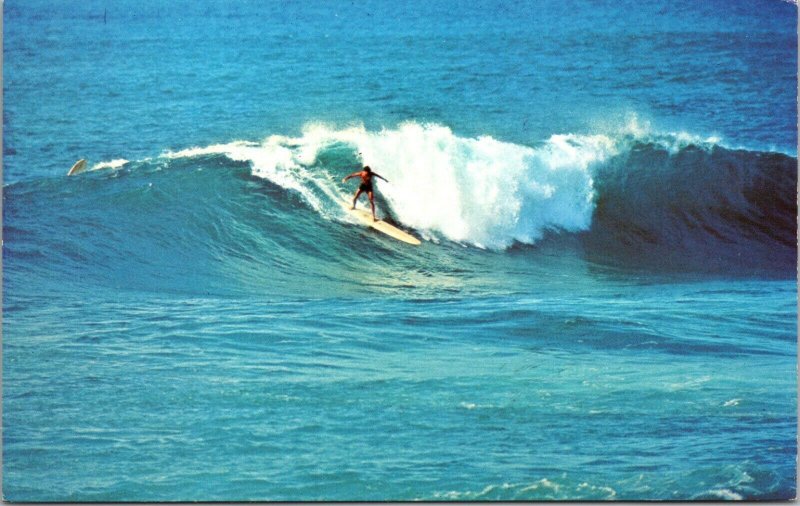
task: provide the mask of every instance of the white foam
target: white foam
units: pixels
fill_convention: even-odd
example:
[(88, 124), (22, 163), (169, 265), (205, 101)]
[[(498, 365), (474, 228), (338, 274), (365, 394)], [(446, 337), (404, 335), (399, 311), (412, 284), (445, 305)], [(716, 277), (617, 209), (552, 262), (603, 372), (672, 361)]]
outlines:
[(173, 159), (222, 154), (232, 160), (247, 162), (251, 165), (253, 175), (270, 181), (284, 188), (298, 192), (311, 207), (325, 216), (325, 207), (315, 191), (321, 189), (332, 198), (337, 196), (335, 189), (325, 178), (316, 178), (306, 169), (313, 161), (313, 156), (309, 159), (308, 153), (289, 146), (293, 140), (282, 136), (272, 136), (261, 143), (237, 141), (226, 144), (218, 144), (205, 147), (195, 147), (175, 152), (167, 152), (162, 156)]
[(734, 500), (739, 501), (743, 500), (743, 496), (735, 492), (728, 489), (716, 489), (709, 491), (710, 494), (725, 500)]
[(575, 231), (587, 229), (591, 222), (594, 193), (590, 167), (615, 152), (613, 143), (608, 137), (560, 135), (553, 136), (539, 149), (500, 141), (491, 137), (467, 138), (457, 136), (446, 126), (428, 124), (424, 125), (410, 122), (393, 129), (371, 132), (359, 126), (337, 131), (315, 124), (305, 131), (303, 139), (293, 139), (302, 145), (306, 139), (320, 147), (331, 142), (347, 142), (360, 152), (363, 162), (388, 179), (389, 183), (380, 182), (380, 191), (399, 220), (412, 228), (451, 240), (481, 247), (503, 249), (515, 241), (533, 243), (549, 229)]
[(458, 136), (446, 126), (408, 122), (391, 129), (368, 131), (361, 125), (339, 128), (317, 123), (307, 124), (299, 137), (274, 135), (259, 143), (240, 141), (165, 153), (164, 157), (175, 158), (222, 154), (234, 160), (249, 162), (253, 175), (299, 193), (310, 206), (325, 217), (345, 219), (338, 202), (353, 190), (354, 185), (342, 185), (338, 180), (355, 168), (321, 167), (316, 164), (320, 153), (334, 145), (345, 145), (360, 155), (360, 162), (369, 166), (390, 181), (377, 183), (380, 193), (397, 219), (429, 240), (444, 239), (481, 248), (503, 249), (516, 242), (533, 244), (549, 231), (583, 231), (590, 227), (595, 204), (594, 167), (628, 147), (631, 141), (644, 139), (659, 143), (669, 150), (676, 150), (689, 143), (698, 143), (702, 140), (685, 133), (653, 134), (649, 125), (634, 117), (619, 131), (605, 135), (554, 135), (534, 147), (505, 142), (488, 136), (473, 138)]
[(515, 241), (533, 243), (549, 229), (583, 230), (590, 224), (592, 209), (592, 181), (580, 154), (560, 138), (554, 138), (541, 150), (498, 141), (490, 137), (471, 139), (457, 137), (447, 127), (407, 124), (397, 130), (367, 135), (358, 144), (366, 162), (385, 174), (394, 183), (383, 187), (384, 194), (401, 220), (414, 228), (433, 231), (452, 241), (468, 243), (481, 247), (502, 249)]
[(113, 159), (115, 160), (101, 162), (94, 164), (90, 170), (115, 169), (121, 167), (129, 162), (129, 160), (123, 159)]
[(193, 147), (181, 150), (176, 152), (168, 151), (162, 154), (163, 157), (171, 159), (187, 158), (217, 154), (226, 154), (231, 150), (237, 147), (257, 146), (257, 144), (243, 141), (236, 141), (226, 144), (216, 144), (205, 147)]
[(630, 141), (651, 142), (666, 150), (673, 155), (689, 146), (696, 146), (707, 150), (717, 145), (722, 145), (723, 139), (717, 135), (702, 136), (683, 131), (663, 131), (655, 129), (649, 120), (640, 118), (637, 113), (630, 113), (625, 115), (624, 119), (616, 124), (613, 120), (597, 123), (598, 130), (604, 132), (609, 136), (621, 141), (626, 140)]
[[(460, 491), (435, 492), (432, 498), (448, 500), (482, 500), (494, 492), (501, 492), (500, 501), (504, 498), (513, 500), (530, 499), (533, 495), (536, 499), (545, 500), (560, 499), (564, 497), (583, 498), (590, 497), (594, 500), (614, 500), (617, 496), (617, 491), (608, 486), (594, 485), (587, 482), (582, 482), (572, 487), (552, 481), (547, 478), (543, 478), (531, 483), (511, 483), (505, 482), (499, 485), (489, 484), (479, 491), (468, 490)], [(711, 492), (718, 496), (719, 489)], [(727, 491), (732, 494), (731, 498), (735, 498), (737, 494)], [(566, 479), (566, 473), (562, 473), (562, 479)], [(415, 500), (425, 500), (419, 498)]]
[(222, 154), (234, 160), (250, 162), (254, 176), (265, 178), (287, 189), (299, 192), (312, 208), (324, 214), (337, 214), (324, 209), (338, 209), (338, 204), (325, 206), (320, 197), (325, 194), (334, 202), (353, 189), (338, 184), (339, 174), (333, 175), (321, 170), (309, 170), (322, 150), (335, 143), (348, 145), (361, 155), (361, 160), (391, 182), (379, 182), (380, 192), (399, 221), (434, 240), (441, 238), (485, 248), (502, 249), (515, 242), (534, 243), (548, 230), (580, 231), (589, 227), (594, 206), (591, 166), (616, 152), (611, 138), (600, 136), (555, 135), (537, 148), (502, 142), (491, 137), (467, 138), (458, 136), (445, 126), (409, 122), (392, 129), (368, 131), (361, 126), (337, 129), (318, 123), (306, 125), (300, 138), (273, 135), (261, 143), (234, 142), (165, 153), (164, 157), (175, 158)]

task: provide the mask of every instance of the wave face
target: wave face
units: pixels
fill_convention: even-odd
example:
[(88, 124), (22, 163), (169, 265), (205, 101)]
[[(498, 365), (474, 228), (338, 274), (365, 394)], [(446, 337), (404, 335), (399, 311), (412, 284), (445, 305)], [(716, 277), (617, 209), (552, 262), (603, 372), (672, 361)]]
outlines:
[(407, 123), (395, 129), (371, 133), (362, 128), (332, 130), (322, 126), (309, 126), (301, 138), (273, 136), (261, 145), (241, 142), (186, 150), (166, 155), (172, 158), (185, 158), (213, 154), (223, 154), (233, 161), (246, 161), (252, 165), (253, 174), (300, 195), (309, 206), (324, 216), (332, 217), (329, 200), (338, 200), (348, 189), (336, 183), (340, 176), (365, 163), (372, 166), (391, 183), (380, 183), (380, 192), (392, 218), (434, 240), (447, 240), (484, 248), (504, 249), (516, 242), (534, 244), (549, 229), (572, 231), (586, 230), (590, 226), (594, 196), (591, 167), (608, 156), (613, 147), (606, 137), (574, 138), (555, 136), (539, 149), (499, 141), (487, 136), (475, 139), (458, 137), (448, 127)]
[(796, 259), (797, 204), (796, 200), (797, 160), (782, 154), (727, 149), (718, 145), (688, 145), (672, 150), (654, 142), (636, 142), (627, 150), (614, 157), (597, 170), (596, 207), (588, 243), (594, 251), (624, 257), (628, 263), (640, 262), (678, 268), (737, 269), (743, 267), (793, 271)]
[(532, 245), (549, 236), (574, 233), (595, 258), (621, 258), (630, 262), (675, 264), (675, 268), (691, 268), (692, 259), (724, 269), (727, 264), (791, 267), (796, 256), (796, 160), (786, 155), (726, 148), (716, 139), (703, 139), (683, 133), (650, 134), (633, 125), (617, 135), (555, 135), (534, 147), (502, 142), (490, 137), (462, 138), (445, 126), (407, 123), (395, 129), (371, 132), (359, 127), (337, 130), (311, 124), (300, 138), (275, 136), (260, 144), (236, 143), (189, 150), (169, 155), (177, 158), (216, 153), (251, 164), (254, 175), (301, 195), (307, 204), (325, 217), (337, 218), (328, 200), (337, 200), (345, 189), (336, 183), (341, 174), (362, 163), (371, 165), (392, 182), (379, 186), (384, 208), (391, 218), (435, 241), (444, 240), (501, 251), (517, 244)]
[[(595, 135), (554, 135), (536, 147), (501, 142), (490, 137), (461, 138), (444, 126), (407, 123), (395, 129), (371, 133), (360, 127), (334, 131), (323, 126), (309, 126), (301, 138), (274, 136), (262, 144), (235, 143), (187, 150), (168, 155), (175, 158), (221, 153), (236, 161), (250, 162), (254, 175), (301, 194), (307, 203), (318, 212), (327, 213), (319, 193), (334, 199), (344, 190), (330, 181), (338, 179), (337, 165), (371, 164), (392, 180), (380, 190), (394, 218), (434, 239), (443, 239), (491, 249), (505, 249), (515, 243), (534, 244), (548, 232), (618, 232), (629, 243), (627, 232), (634, 229), (646, 244), (658, 237), (667, 242), (684, 238), (676, 230), (703, 229), (710, 237), (729, 244), (752, 239), (792, 246), (795, 241), (795, 159), (781, 154), (726, 149), (714, 139), (704, 140), (684, 134), (656, 135), (625, 133), (619, 136)], [(592, 220), (599, 205), (598, 224)], [(760, 230), (766, 237), (752, 237)]]
[[(463, 138), (444, 126), (407, 123), (392, 129), (371, 132), (361, 127), (338, 129), (309, 124), (300, 137), (272, 136), (261, 142), (240, 141), (170, 152), (148, 160), (99, 162), (82, 176), (15, 183), (6, 187), (6, 249), (11, 271), (38, 271), (45, 277), (61, 269), (67, 277), (99, 278), (118, 285), (159, 287), (167, 275), (174, 290), (191, 289), (199, 283), (213, 290), (271, 287), (281, 293), (308, 286), (297, 277), (305, 272), (316, 291), (326, 286), (338, 294), (342, 286), (416, 287), (434, 272), (440, 277), (429, 282), (431, 289), (465, 279), (449, 269), (480, 272), (496, 268), (499, 256), (519, 263), (509, 269), (532, 271), (554, 252), (608, 266), (678, 272), (714, 272), (735, 275), (772, 272), (782, 277), (794, 275), (795, 255), (797, 160), (785, 154), (728, 149), (713, 139), (701, 139), (681, 134), (652, 134), (631, 130), (613, 135), (557, 135), (530, 147), (486, 137)], [(340, 179), (365, 163), (390, 181), (378, 183), (378, 214), (421, 236), (428, 243), (414, 250), (351, 225), (339, 203), (356, 188)], [(371, 274), (353, 278), (366, 261)], [(375, 258), (375, 241), (389, 263)], [(59, 214), (49, 212), (53, 201), (62, 203)], [(472, 275), (477, 286), (490, 280)]]

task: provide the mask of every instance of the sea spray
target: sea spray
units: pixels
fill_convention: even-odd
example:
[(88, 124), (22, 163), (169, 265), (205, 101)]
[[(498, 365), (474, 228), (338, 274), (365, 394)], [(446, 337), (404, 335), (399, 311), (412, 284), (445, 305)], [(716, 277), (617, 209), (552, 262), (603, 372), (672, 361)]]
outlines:
[(325, 220), (348, 221), (339, 204), (355, 188), (341, 183), (341, 178), (367, 163), (390, 181), (377, 183), (378, 214), (414, 230), (424, 238), (501, 251), (515, 244), (535, 244), (545, 237), (569, 234), (579, 237), (588, 256), (597, 261), (694, 270), (699, 267), (717, 270), (770, 267), (782, 271), (794, 261), (796, 159), (783, 154), (727, 149), (719, 139), (682, 132), (657, 132), (634, 118), (617, 131), (591, 134), (555, 134), (532, 146), (509, 143), (487, 136), (472, 138), (459, 136), (446, 126), (408, 122), (372, 132), (361, 126), (341, 128), (310, 122), (299, 137), (273, 135), (260, 142), (237, 141), (164, 153), (168, 161), (220, 156), (249, 168), (251, 176), (274, 185), (280, 191), (299, 196), (299, 201)]
[(315, 190), (319, 190), (335, 199), (336, 193), (333, 187), (325, 177), (314, 177), (314, 174), (307, 170), (308, 159), (303, 157), (303, 152), (293, 149), (287, 137), (273, 136), (261, 143), (256, 143), (241, 141), (204, 147), (191, 148), (175, 152), (164, 153), (165, 157), (176, 159), (218, 154), (222, 154), (234, 161), (243, 161), (251, 164), (253, 175), (271, 182), (285, 189), (297, 192), (301, 195), (306, 203), (316, 211), (322, 214), (325, 208)]
[[(555, 135), (537, 148), (500, 141), (488, 136), (464, 139), (445, 126), (407, 122), (395, 128), (372, 132), (358, 126), (339, 130), (316, 124), (308, 125), (299, 139), (273, 135), (260, 144), (237, 142), (169, 153), (169, 157), (188, 157), (219, 153), (232, 159), (251, 163), (253, 174), (289, 190), (298, 191), (312, 208), (323, 213), (322, 194), (336, 201), (347, 189), (333, 186), (331, 182), (339, 176), (332, 171), (346, 172), (366, 163), (391, 181), (378, 187), (396, 220), (431, 237), (500, 250), (515, 242), (532, 243), (541, 238), (547, 230), (582, 231), (590, 227), (594, 201), (592, 167), (616, 153), (615, 143), (606, 136)], [(351, 147), (350, 167), (320, 167), (315, 163), (328, 150), (342, 145)]]
[(395, 184), (381, 186), (399, 220), (413, 227), (440, 235), (449, 240), (500, 250), (515, 242), (534, 243), (547, 229), (584, 230), (590, 225), (593, 206), (591, 166), (606, 157), (612, 148), (589, 137), (571, 142), (561, 138), (552, 139), (539, 149), (500, 141), (491, 137), (461, 138), (444, 126), (406, 123), (396, 129), (377, 132), (361, 132), (353, 139), (365, 162), (384, 172)]

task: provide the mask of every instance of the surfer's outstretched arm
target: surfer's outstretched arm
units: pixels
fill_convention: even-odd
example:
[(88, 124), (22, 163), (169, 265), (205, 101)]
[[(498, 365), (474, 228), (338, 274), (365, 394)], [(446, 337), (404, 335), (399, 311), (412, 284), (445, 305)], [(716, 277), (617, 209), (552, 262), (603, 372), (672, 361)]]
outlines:
[(374, 172), (372, 172), (372, 175), (379, 178), (385, 180), (383, 181), (390, 182), (387, 179), (380, 175)]
[(361, 172), (362, 171), (357, 171), (359, 172), (355, 172), (343, 178), (342, 182), (345, 182), (351, 178), (360, 176)]

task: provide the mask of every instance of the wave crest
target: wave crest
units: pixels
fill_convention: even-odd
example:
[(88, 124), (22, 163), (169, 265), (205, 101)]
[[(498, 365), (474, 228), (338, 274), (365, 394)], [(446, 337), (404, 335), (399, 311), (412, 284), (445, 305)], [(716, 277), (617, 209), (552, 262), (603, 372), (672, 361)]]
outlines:
[(725, 148), (718, 139), (697, 137), (686, 133), (656, 133), (634, 122), (616, 133), (587, 135), (558, 134), (532, 146), (504, 142), (488, 136), (469, 138), (459, 136), (446, 126), (408, 122), (391, 129), (370, 131), (361, 126), (338, 129), (319, 124), (308, 124), (299, 137), (274, 135), (259, 143), (241, 141), (166, 154), (172, 158), (219, 154), (250, 165), (251, 174), (297, 194), (323, 218), (346, 220), (338, 202), (355, 188), (341, 183), (341, 178), (366, 163), (391, 181), (378, 183), (379, 212), (433, 241), (444, 240), (502, 251), (516, 243), (533, 244), (549, 236), (577, 235), (591, 256), (650, 262), (681, 262), (689, 258), (705, 263), (709, 258), (722, 262), (779, 263), (782, 268), (795, 262), (797, 160), (785, 154)]
[[(315, 210), (331, 215), (335, 204), (324, 199), (338, 200), (351, 189), (336, 182), (341, 176), (363, 164), (371, 166), (391, 182), (380, 184), (380, 192), (393, 218), (433, 239), (443, 239), (494, 249), (503, 249), (515, 242), (534, 243), (549, 230), (580, 231), (589, 229), (594, 206), (593, 168), (617, 152), (616, 142), (605, 136), (555, 135), (536, 148), (500, 141), (488, 136), (473, 138), (460, 137), (443, 125), (410, 123), (372, 133), (361, 126), (338, 130), (315, 124), (307, 126), (300, 138), (273, 136), (258, 145), (240, 142), (187, 150), (168, 155), (174, 157), (221, 153), (237, 161), (247, 160), (252, 164), (253, 175), (267, 179), (281, 187), (299, 192)], [(332, 156), (344, 148), (343, 157)]]

